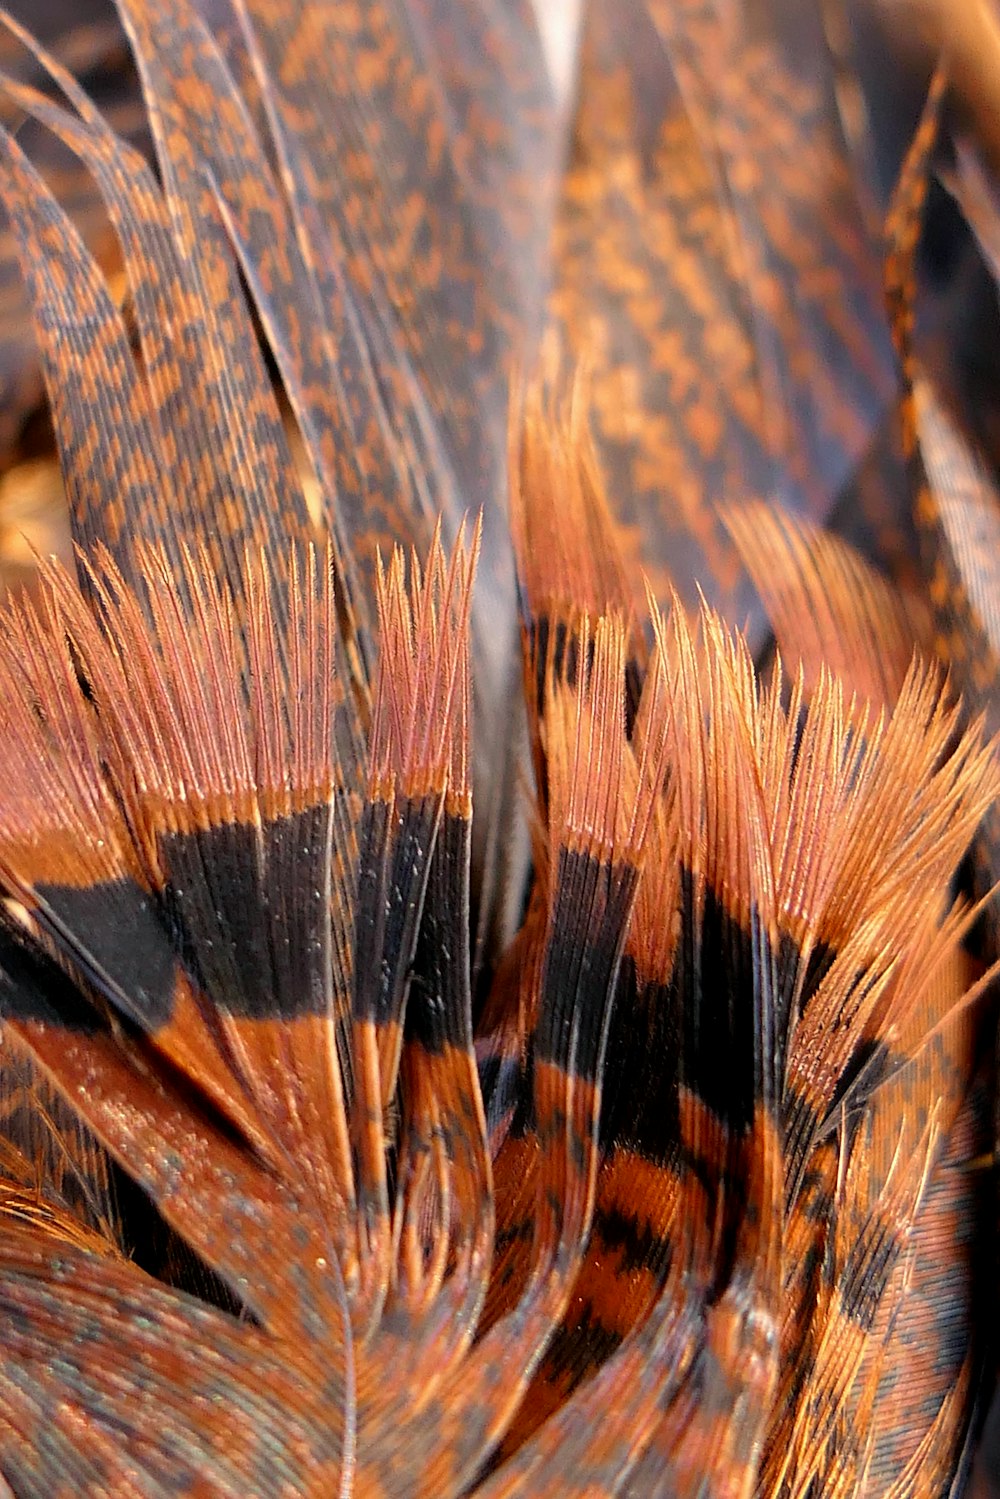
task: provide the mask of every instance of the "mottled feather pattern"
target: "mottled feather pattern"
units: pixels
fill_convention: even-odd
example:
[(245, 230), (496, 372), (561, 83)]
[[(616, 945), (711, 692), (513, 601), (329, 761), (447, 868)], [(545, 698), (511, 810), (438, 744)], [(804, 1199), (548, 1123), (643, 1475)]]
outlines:
[[(778, 0), (586, 0), (569, 88), (555, 88), (528, 0), (118, 0), (79, 19), (3, 16), (0, 50), (0, 502), (29, 462), (58, 463), (72, 554), (34, 555), (0, 604), (0, 1491), (17, 1499), (534, 1496), (798, 1499), (987, 1494), (995, 1371), (998, 606), (995, 411), (954, 311), (1000, 264), (991, 145), (967, 72), (936, 69), (878, 240), (873, 102), (849, 57), (861, 4), (795, 8)], [(945, 201), (962, 249), (949, 287), (934, 249)]]

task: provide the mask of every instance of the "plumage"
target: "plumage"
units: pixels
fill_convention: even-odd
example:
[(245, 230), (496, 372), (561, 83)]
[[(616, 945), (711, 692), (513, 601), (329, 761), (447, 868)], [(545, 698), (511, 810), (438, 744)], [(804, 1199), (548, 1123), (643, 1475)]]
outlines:
[[(118, 0), (79, 31), (1, 16), (0, 500), (30, 462), (59, 466), (73, 551), (40, 557), (0, 609), (0, 1495), (35, 1496), (657, 1496), (779, 1499), (956, 1494), (990, 1482), (985, 1416), (995, 1391), (997, 714), (995, 407), (971, 331), (1000, 243), (981, 73), (958, 70), (953, 119), (940, 65), (888, 207), (883, 267), (865, 158), (891, 149), (847, 43), (865, 36), (857, 0), (829, 15), (773, 0), (588, 0), (570, 88), (554, 89), (527, 0)], [(947, 278), (927, 244), (947, 230), (958, 246)]]

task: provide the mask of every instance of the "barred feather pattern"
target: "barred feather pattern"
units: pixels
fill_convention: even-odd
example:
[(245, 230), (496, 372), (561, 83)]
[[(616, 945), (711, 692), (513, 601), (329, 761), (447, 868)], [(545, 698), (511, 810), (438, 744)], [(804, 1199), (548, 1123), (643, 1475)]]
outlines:
[[(959, 876), (971, 849), (987, 854), (1000, 786), (988, 644), (994, 640), (986, 469), (935, 397), (912, 340), (915, 245), (943, 84), (938, 80), (894, 205), (887, 286), (903, 368), (907, 450), (926, 465), (918, 500), (933, 607), (929, 618), (820, 521), (887, 396), (886, 328), (873, 315), (871, 244), (815, 217), (806, 167), (788, 168), (785, 121), (803, 122), (844, 206), (855, 196), (818, 80), (791, 85), (781, 37), (755, 37), (738, 3), (627, 6), (638, 31), (620, 38), (602, 0), (586, 16), (582, 98), (573, 125), (549, 94), (528, 9), (448, 0), (231, 0), (117, 0), (143, 89), (155, 165), (121, 140), (64, 65), (9, 17), (2, 25), (31, 68), (0, 74), (0, 92), (85, 167), (114, 230), (127, 306), (15, 130), (0, 128), (0, 183), (33, 320), (77, 550), (75, 568), (39, 559), (32, 591), (0, 607), (0, 1493), (31, 1499), (163, 1496), (657, 1496), (778, 1499), (943, 1493), (961, 1479), (991, 1374), (980, 1314), (979, 1234), (989, 1219), (992, 958), (976, 946), (991, 899)], [(670, 352), (713, 325), (735, 386), (724, 453), (701, 377), (666, 401)], [(753, 138), (785, 183), (795, 214), (753, 216)], [(830, 240), (851, 307), (805, 277), (823, 258), (802, 224)], [(529, 857), (510, 856), (507, 891), (491, 866), (523, 811)], [(956, 189), (989, 244), (989, 207), (968, 171)], [(564, 377), (558, 351), (603, 320), (598, 344)], [(615, 193), (627, 210), (585, 258), (586, 237)], [(548, 292), (555, 332), (532, 349)], [(734, 68), (708, 77), (714, 47)], [(777, 642), (760, 665), (764, 617)]]

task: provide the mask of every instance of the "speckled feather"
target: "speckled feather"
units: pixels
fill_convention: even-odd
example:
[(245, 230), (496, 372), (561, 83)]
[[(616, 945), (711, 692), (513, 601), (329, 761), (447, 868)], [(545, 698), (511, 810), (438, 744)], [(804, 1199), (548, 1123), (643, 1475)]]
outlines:
[[(978, 635), (948, 656), (974, 711), (914, 649), (923, 621), (865, 561), (818, 528), (892, 395), (869, 239), (820, 75), (794, 78), (794, 40), (734, 4), (631, 5), (628, 28), (598, 0), (587, 15), (573, 148), (547, 82), (530, 11), (462, 0), (119, 2), (144, 89), (157, 169), (122, 144), (57, 62), (20, 36), (59, 99), (5, 73), (0, 93), (65, 143), (93, 176), (121, 245), (125, 307), (13, 132), (0, 134), (0, 181), (30, 301), (80, 554), (77, 573), (41, 563), (34, 595), (0, 611), (0, 1490), (23, 1496), (677, 1496), (925, 1494), (958, 1472), (987, 1366), (975, 1327), (990, 1089), (988, 981), (965, 945), (979, 914), (952, 882), (1000, 783), (981, 717), (995, 711)], [(906, 330), (931, 115), (902, 179), (888, 276), (904, 365), (910, 450), (928, 449), (922, 517), (987, 637), (996, 600), (970, 543), (969, 507), (987, 509), (983, 466), (943, 461), (956, 429), (922, 391)], [(502, 956), (490, 851), (512, 817), (518, 677), (533, 763), (530, 876), (511, 881), (524, 918)], [(762, 674), (752, 660), (768, 614), (781, 650)], [(750, 641), (711, 605), (751, 611)], [(586, 356), (563, 383), (557, 345)], [(547, 295), (559, 336), (538, 339)]]

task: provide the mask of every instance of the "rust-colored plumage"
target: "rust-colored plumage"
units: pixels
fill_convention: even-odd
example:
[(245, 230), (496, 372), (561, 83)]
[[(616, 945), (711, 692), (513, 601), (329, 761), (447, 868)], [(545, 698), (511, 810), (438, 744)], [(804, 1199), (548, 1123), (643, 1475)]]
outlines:
[[(15, 564), (0, 611), (0, 1494), (26, 1499), (114, 1496), (545, 1496), (803, 1499), (988, 1493), (995, 1376), (997, 825), (996, 403), (954, 309), (996, 283), (1000, 242), (981, 70), (938, 68), (888, 207), (884, 269), (874, 229), (879, 106), (844, 40), (865, 35), (862, 0), (821, 8), (739, 0), (588, 0), (570, 93), (555, 93), (528, 0), (118, 0), (44, 36), (1, 14), (0, 548), (38, 471), (59, 472), (74, 551)], [(924, 219), (961, 246), (950, 286), (921, 242)]]

